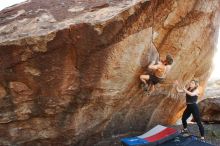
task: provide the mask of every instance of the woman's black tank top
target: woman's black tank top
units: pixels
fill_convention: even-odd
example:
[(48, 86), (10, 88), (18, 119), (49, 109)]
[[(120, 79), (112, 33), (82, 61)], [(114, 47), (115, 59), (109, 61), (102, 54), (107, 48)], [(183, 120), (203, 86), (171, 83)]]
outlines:
[[(191, 96), (188, 94), (186, 94), (186, 103), (190, 103), (188, 104), (192, 103), (196, 103), (198, 98), (198, 95), (192, 96)], [(192, 92), (196, 90), (196, 89), (191, 90), (191, 91), (188, 89), (187, 88), (188, 91)]]

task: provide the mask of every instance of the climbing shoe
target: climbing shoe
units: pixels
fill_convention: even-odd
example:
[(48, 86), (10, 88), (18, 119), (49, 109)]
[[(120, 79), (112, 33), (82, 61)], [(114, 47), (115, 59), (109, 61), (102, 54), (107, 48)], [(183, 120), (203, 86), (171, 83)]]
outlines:
[(147, 83), (146, 85), (143, 83), (140, 84), (140, 85), (143, 90), (146, 91), (147, 91), (148, 87)]
[(181, 134), (185, 137), (189, 136), (190, 134), (188, 130), (189, 129), (182, 129), (181, 132)]
[(200, 137), (200, 140), (203, 142), (205, 142), (205, 138), (204, 137)]

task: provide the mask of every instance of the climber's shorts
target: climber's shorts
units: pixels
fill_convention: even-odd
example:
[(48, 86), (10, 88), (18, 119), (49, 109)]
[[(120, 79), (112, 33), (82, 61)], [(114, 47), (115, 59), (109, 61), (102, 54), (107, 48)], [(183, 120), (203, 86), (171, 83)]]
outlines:
[(155, 85), (161, 82), (163, 79), (155, 76), (156, 75), (150, 75), (149, 82), (151, 84)]

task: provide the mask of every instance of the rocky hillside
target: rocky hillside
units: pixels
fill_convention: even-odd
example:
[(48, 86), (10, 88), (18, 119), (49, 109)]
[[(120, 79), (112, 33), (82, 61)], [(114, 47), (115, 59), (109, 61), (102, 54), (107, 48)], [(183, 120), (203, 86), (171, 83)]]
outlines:
[[(180, 116), (184, 108), (184, 96), (176, 94), (172, 84), (178, 78), (183, 85), (193, 78), (199, 79), (203, 90), (206, 85), (211, 66), (211, 62), (215, 48), (219, 25), (220, 0), (100, 0), (30, 0), (20, 4), (0, 11), (0, 145), (59, 145), (91, 146), (102, 138), (134, 130), (141, 131), (158, 123), (165, 124), (173, 124)], [(139, 86), (139, 75), (147, 71), (147, 65), (159, 56), (163, 58), (168, 53), (174, 57), (175, 62), (165, 81), (156, 87), (156, 91), (149, 96), (145, 94)]]

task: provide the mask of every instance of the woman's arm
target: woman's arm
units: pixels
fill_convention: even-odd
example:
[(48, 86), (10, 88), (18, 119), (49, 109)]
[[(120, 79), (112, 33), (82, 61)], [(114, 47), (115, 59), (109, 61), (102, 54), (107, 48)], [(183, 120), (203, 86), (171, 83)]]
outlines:
[(189, 95), (192, 96), (196, 96), (197, 95), (198, 97), (198, 90), (196, 89), (195, 91), (191, 92), (189, 91), (185, 88), (183, 88), (184, 92)]

